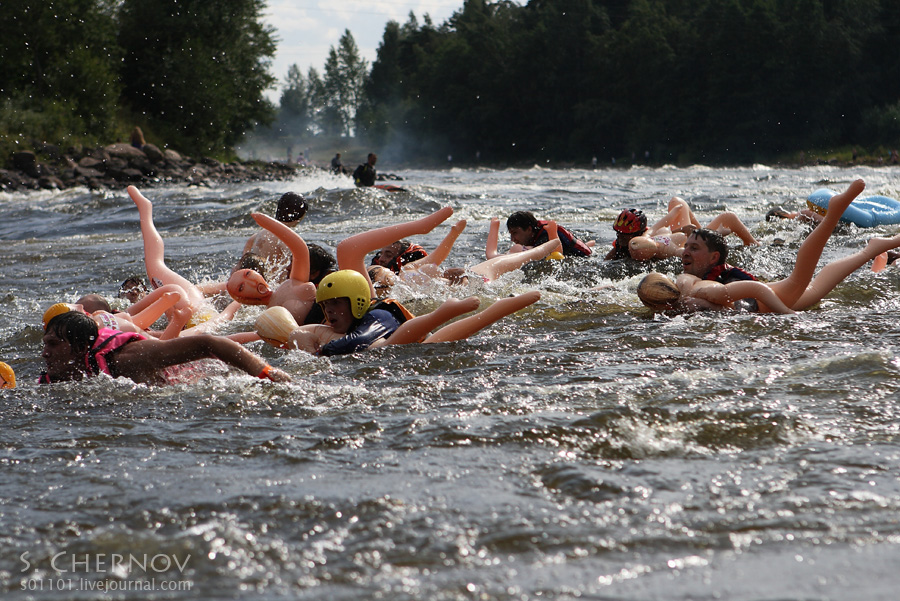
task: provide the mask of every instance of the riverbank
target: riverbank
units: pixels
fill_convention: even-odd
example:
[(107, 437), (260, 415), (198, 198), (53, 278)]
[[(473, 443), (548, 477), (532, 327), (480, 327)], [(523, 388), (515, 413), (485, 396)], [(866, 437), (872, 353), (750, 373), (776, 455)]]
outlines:
[(118, 189), (130, 184), (145, 186), (183, 184), (189, 186), (207, 186), (215, 184), (288, 179), (302, 167), (274, 161), (239, 161), (224, 163), (209, 157), (195, 158), (183, 155), (171, 149), (162, 150), (151, 144), (146, 144), (140, 149), (123, 142), (87, 149), (72, 147), (63, 152), (58, 146), (45, 145), (37, 151), (21, 151), (13, 154), (9, 169), (0, 169), (0, 191), (22, 191), (44, 189), (63, 189), (80, 186), (92, 189)]

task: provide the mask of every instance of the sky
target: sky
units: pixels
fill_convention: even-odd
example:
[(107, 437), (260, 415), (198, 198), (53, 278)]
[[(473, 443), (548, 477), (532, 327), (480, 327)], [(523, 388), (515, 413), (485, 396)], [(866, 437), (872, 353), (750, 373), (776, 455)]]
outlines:
[(276, 29), (277, 49), (270, 72), (278, 79), (279, 90), (268, 91), (269, 98), (277, 104), (280, 97), (280, 88), (291, 65), (297, 64), (304, 76), (312, 66), (322, 75), (330, 47), (337, 47), (345, 29), (350, 31), (360, 51), (361, 56), (371, 64), (375, 60), (377, 49), (382, 39), (386, 23), (391, 20), (404, 24), (412, 10), (421, 26), (426, 13), (436, 25), (440, 25), (464, 5), (462, 0), (269, 0), (262, 21)]

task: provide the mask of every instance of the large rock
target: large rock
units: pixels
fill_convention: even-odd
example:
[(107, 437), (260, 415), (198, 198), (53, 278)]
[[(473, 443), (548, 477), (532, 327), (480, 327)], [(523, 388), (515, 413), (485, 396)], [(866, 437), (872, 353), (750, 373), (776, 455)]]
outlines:
[(118, 181), (139, 181), (143, 179), (143, 175), (140, 170), (128, 167), (123, 169), (112, 167), (107, 170), (107, 175)]
[(17, 172), (0, 169), (0, 189), (17, 189), (24, 186), (25, 183), (23, 179)]
[(65, 185), (59, 177), (51, 175), (47, 175), (39, 178), (38, 184), (40, 188), (45, 189), (55, 189), (60, 190), (65, 188)]
[(150, 161), (154, 163), (158, 163), (163, 162), (166, 158), (162, 151), (156, 146), (152, 144), (144, 144), (142, 150)]
[(164, 151), (164, 155), (167, 160), (175, 162), (180, 162), (184, 160), (181, 154), (176, 151), (172, 149), (167, 149)]
[(79, 163), (74, 170), (75, 176), (82, 176), (90, 178), (102, 177), (103, 173), (96, 169), (91, 167), (83, 166)]
[(106, 167), (106, 162), (103, 160), (90, 157), (84, 157), (78, 161), (77, 166), (88, 169), (97, 170), (104, 170)]
[(106, 146), (104, 149), (110, 156), (123, 159), (129, 161), (133, 159), (142, 158), (146, 159), (147, 155), (141, 150), (129, 144), (121, 143), (117, 143)]
[(84, 155), (100, 160), (109, 161), (111, 157), (107, 151), (102, 147), (95, 147), (87, 150)]
[(136, 158), (129, 161), (129, 166), (139, 170), (145, 175), (156, 175), (157, 170), (153, 163), (145, 157), (146, 158)]

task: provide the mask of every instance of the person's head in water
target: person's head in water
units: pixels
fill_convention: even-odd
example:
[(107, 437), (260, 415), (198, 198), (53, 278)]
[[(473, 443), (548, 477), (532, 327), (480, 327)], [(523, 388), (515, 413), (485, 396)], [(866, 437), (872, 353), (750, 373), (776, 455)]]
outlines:
[(406, 240), (400, 240), (384, 247), (375, 254), (370, 265), (379, 265), (389, 269), (396, 273), (399, 273), (403, 265), (419, 260), (427, 256), (427, 252), (417, 245), (414, 245)]
[(534, 246), (534, 240), (536, 236), (542, 228), (536, 217), (530, 211), (519, 211), (510, 215), (506, 222), (506, 226), (512, 242), (524, 246)]
[[(646, 216), (641, 210), (630, 208), (622, 211), (617, 218), (612, 227), (616, 233), (616, 247), (623, 252), (630, 249), (630, 245), (631, 241), (646, 234), (648, 229), (648, 221)], [(632, 252), (628, 252), (632, 257), (641, 260), (639, 257), (634, 257)]]
[(88, 294), (77, 300), (75, 304), (81, 306), (86, 313), (91, 314), (99, 311), (103, 311), (111, 313), (112, 309), (107, 299), (100, 295), (96, 294)]
[(317, 287), (316, 301), (321, 307), (326, 317), (328, 323), (337, 333), (346, 334), (353, 327), (357, 320), (362, 319), (371, 306), (371, 291), (369, 282), (361, 273), (351, 270), (340, 270), (326, 276)]
[(87, 369), (86, 356), (98, 337), (98, 325), (91, 317), (79, 311), (68, 311), (55, 316), (47, 324), (42, 341), (43, 345), (42, 356), (46, 364), (46, 373), (51, 382), (80, 379)]
[(121, 285), (118, 297), (126, 299), (133, 304), (145, 297), (149, 292), (142, 278), (136, 276), (127, 278)]
[(308, 243), (310, 270), (309, 281), (318, 286), (322, 278), (335, 271), (337, 267), (337, 262), (335, 257), (325, 248), (315, 243)]
[(370, 166), (374, 166), (376, 164), (377, 160), (377, 155), (374, 153), (369, 153), (367, 156), (367, 162)]
[(717, 232), (705, 228), (701, 228), (693, 231), (688, 237), (684, 245), (682, 257), (683, 272), (703, 279), (713, 268), (726, 262), (728, 255), (728, 247), (724, 237)]
[(306, 200), (300, 195), (294, 192), (288, 192), (283, 194), (278, 203), (275, 215), (275, 218), (282, 223), (290, 224), (298, 222), (304, 218), (308, 208)]
[(382, 298), (388, 294), (396, 282), (396, 277), (393, 271), (380, 265), (370, 265), (367, 270), (373, 285), (377, 297)]

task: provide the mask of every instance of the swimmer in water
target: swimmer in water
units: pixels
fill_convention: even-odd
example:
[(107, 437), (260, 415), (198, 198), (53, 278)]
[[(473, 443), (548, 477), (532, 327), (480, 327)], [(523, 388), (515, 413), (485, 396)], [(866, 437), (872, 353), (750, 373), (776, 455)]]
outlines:
[(682, 274), (673, 282), (660, 274), (651, 274), (644, 278), (638, 288), (638, 294), (644, 304), (656, 311), (733, 308), (735, 301), (745, 298), (755, 298), (758, 302), (760, 312), (791, 313), (811, 307), (833, 290), (836, 285), (861, 266), (892, 249), (900, 247), (900, 235), (890, 238), (871, 238), (863, 250), (826, 265), (813, 280), (813, 275), (826, 243), (847, 206), (861, 193), (865, 186), (863, 180), (855, 180), (845, 192), (834, 197), (823, 220), (801, 244), (793, 270), (787, 278), (776, 282), (738, 281), (725, 284), (701, 279), (691, 274)]
[[(433, 279), (441, 279), (449, 284), (466, 283), (469, 273), (479, 276), (486, 283), (494, 281), (503, 275), (520, 268), (529, 262), (544, 259), (554, 253), (561, 253), (562, 247), (556, 223), (552, 221), (547, 222), (548, 241), (537, 246), (515, 253), (505, 254), (493, 253), (493, 257), (466, 269), (454, 268), (447, 269), (441, 272), (438, 267), (447, 257), (454, 243), (466, 225), (466, 220), (461, 220), (454, 225), (448, 234), (432, 254), (403, 265), (397, 273), (378, 265), (370, 266), (367, 271), (378, 297), (383, 297), (398, 280), (408, 284), (423, 284)], [(373, 241), (381, 238), (382, 233), (379, 229), (354, 236), (360, 248), (364, 248)], [(499, 218), (491, 221), (491, 228), (495, 233), (499, 228)], [(493, 243), (496, 248), (496, 234)]]
[[(521, 252), (538, 246), (549, 241), (551, 234), (548, 228), (550, 220), (539, 220), (529, 211), (518, 211), (508, 217), (506, 224), (513, 245), (507, 253)], [(558, 237), (562, 245), (562, 254), (567, 257), (587, 257), (591, 255), (594, 241), (583, 242), (566, 229), (555, 224)], [(486, 258), (490, 259), (499, 255), (497, 248), (499, 222), (495, 231), (492, 219), (486, 250)]]
[[(371, 303), (368, 283), (356, 271), (337, 271), (323, 280), (316, 298), (322, 305), (329, 324), (299, 326), (283, 308), (268, 308), (257, 321), (257, 331), (262, 339), (277, 347), (303, 350), (310, 353), (327, 356), (347, 354), (367, 349), (398, 344), (447, 342), (464, 339), (502, 318), (535, 302), (540, 298), (540, 293), (535, 291), (514, 297), (500, 299), (482, 312), (443, 326), (447, 321), (477, 309), (480, 303), (476, 296), (461, 300), (450, 299), (428, 314), (411, 318), (401, 324), (388, 312)], [(443, 324), (435, 333), (430, 332)]]
[(118, 297), (126, 300), (132, 304), (136, 303), (149, 293), (149, 292), (142, 278), (133, 276), (126, 279), (121, 285)]
[(235, 342), (223, 337), (205, 334), (170, 339), (165, 341), (147, 338), (138, 333), (120, 332), (99, 327), (91, 317), (79, 311), (67, 311), (50, 319), (43, 337), (42, 357), (47, 365), (40, 378), (40, 384), (77, 380), (105, 373), (113, 377), (126, 377), (138, 383), (153, 384), (165, 384), (167, 380), (166, 369), (202, 359), (217, 359), (248, 374), (278, 382), (289, 382), (291, 378), (288, 374), (269, 365), (266, 361)]
[[(628, 258), (641, 261), (681, 256), (689, 233), (700, 228), (699, 222), (687, 203), (679, 197), (674, 197), (670, 200), (668, 214), (655, 224), (648, 227), (646, 215), (639, 209), (626, 209), (621, 212), (613, 226), (617, 236), (612, 249), (606, 256), (605, 260)], [(758, 245), (759, 243), (746, 226), (733, 212), (723, 212), (712, 220), (705, 228), (716, 232), (723, 236), (733, 233), (739, 237), (745, 246)]]

